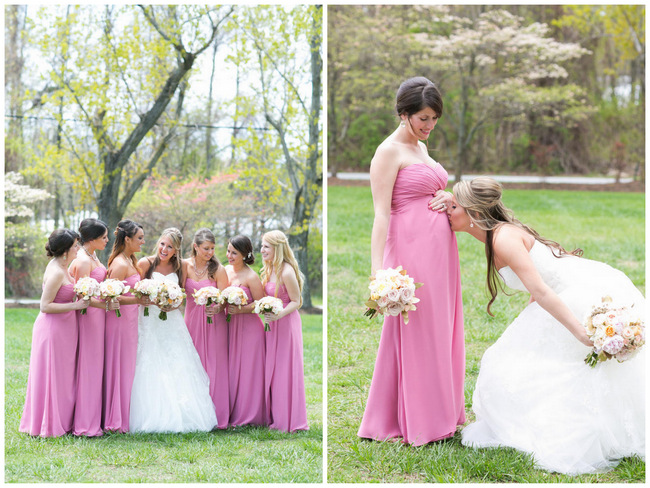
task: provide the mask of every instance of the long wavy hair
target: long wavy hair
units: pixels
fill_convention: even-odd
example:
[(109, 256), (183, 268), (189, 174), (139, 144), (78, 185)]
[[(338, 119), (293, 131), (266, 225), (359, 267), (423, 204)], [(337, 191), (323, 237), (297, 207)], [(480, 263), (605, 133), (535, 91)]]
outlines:
[[(107, 267), (110, 267), (112, 262), (118, 255), (124, 251), (125, 247), (125, 237), (133, 238), (139, 229), (144, 229), (141, 225), (131, 220), (125, 219), (119, 222), (114, 232), (116, 237), (113, 246), (110, 257), (109, 256)], [(137, 261), (134, 255), (130, 256), (134, 268), (140, 272), (137, 265)]]
[(276, 291), (282, 282), (281, 277), (282, 269), (284, 263), (288, 263), (294, 270), (299, 285), (300, 293), (300, 305), (302, 305), (302, 292), (304, 283), (304, 279), (303, 275), (300, 271), (298, 263), (291, 248), (288, 243), (288, 239), (284, 233), (278, 230), (274, 230), (266, 233), (262, 236), (262, 240), (267, 242), (274, 250), (274, 258), (272, 263), (264, 262), (261, 274), (262, 284), (265, 285), (270, 279), (273, 270), (275, 270), (276, 282)]
[(543, 237), (533, 229), (515, 218), (513, 211), (505, 206), (502, 201), (503, 188), (500, 183), (489, 177), (477, 177), (470, 181), (458, 181), (453, 188), (453, 193), (459, 205), (464, 208), (470, 219), (474, 224), (486, 232), (485, 250), (487, 261), (487, 287), (491, 298), (486, 309), (491, 316), (490, 307), (495, 300), (500, 288), (504, 292), (503, 280), (499, 274), (494, 262), (494, 250), (493, 246), (494, 230), (502, 224), (507, 223), (515, 225), (530, 234), (538, 241), (551, 248), (553, 255), (558, 258), (569, 255), (582, 256), (583, 251), (578, 249), (568, 252), (557, 242)]
[(170, 259), (170, 264), (172, 264), (173, 271), (176, 273), (179, 279), (179, 283), (182, 283), (182, 241), (183, 237), (181, 232), (176, 228), (171, 227), (164, 230), (158, 240), (153, 250), (155, 257), (145, 275), (147, 279), (151, 278), (155, 268), (160, 264), (160, 258), (158, 254), (158, 248), (160, 243), (164, 237), (169, 237), (173, 247), (176, 252)]
[[(201, 228), (194, 234), (193, 244), (191, 254), (195, 259), (197, 255), (196, 249), (193, 245), (199, 246), (205, 242), (209, 242), (216, 245), (216, 241), (212, 232), (207, 228)], [(221, 264), (214, 253), (208, 263), (208, 278), (216, 282), (216, 273), (221, 265)]]

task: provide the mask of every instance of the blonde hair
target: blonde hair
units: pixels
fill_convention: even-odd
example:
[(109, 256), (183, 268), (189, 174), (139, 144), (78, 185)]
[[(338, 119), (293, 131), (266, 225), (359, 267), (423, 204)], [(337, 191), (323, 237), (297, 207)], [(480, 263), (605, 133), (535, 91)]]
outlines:
[(493, 243), (494, 230), (502, 224), (507, 223), (517, 226), (533, 236), (537, 240), (551, 248), (554, 256), (559, 258), (567, 255), (582, 256), (582, 250), (578, 248), (569, 253), (558, 243), (543, 237), (533, 229), (515, 218), (513, 211), (505, 206), (502, 201), (503, 188), (501, 184), (492, 178), (481, 176), (470, 181), (462, 180), (456, 183), (452, 189), (457, 202), (465, 211), (473, 223), (487, 233), (485, 244), (487, 263), (487, 285), (491, 298), (487, 307), (488, 312), (491, 316), (490, 307), (496, 298), (499, 287), (503, 292), (503, 282), (495, 267)]
[(155, 257), (144, 278), (151, 278), (154, 270), (160, 263), (160, 259), (157, 251), (161, 241), (165, 237), (169, 237), (171, 241), (172, 246), (176, 251), (174, 255), (170, 260), (173, 267), (173, 271), (179, 276), (179, 283), (181, 282), (182, 266), (182, 241), (183, 237), (181, 232), (176, 228), (166, 228), (162, 233), (153, 249)]
[(304, 281), (304, 277), (300, 271), (298, 264), (293, 252), (288, 243), (288, 239), (284, 233), (278, 230), (274, 230), (266, 233), (262, 236), (262, 240), (265, 241), (274, 248), (274, 256), (272, 264), (264, 261), (263, 267), (261, 273), (262, 284), (264, 285), (269, 282), (273, 270), (275, 270), (276, 280), (276, 291), (281, 283), (281, 275), (283, 263), (288, 263), (293, 269), (296, 275), (300, 291), (300, 305), (302, 305), (302, 293)]

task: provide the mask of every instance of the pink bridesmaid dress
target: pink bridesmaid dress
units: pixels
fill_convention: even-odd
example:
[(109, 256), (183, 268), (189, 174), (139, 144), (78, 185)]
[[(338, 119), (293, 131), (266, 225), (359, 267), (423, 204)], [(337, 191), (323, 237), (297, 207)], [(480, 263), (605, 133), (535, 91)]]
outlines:
[(463, 320), (460, 273), (456, 239), (450, 227), (446, 214), (429, 210), (427, 204), (435, 190), (446, 188), (447, 172), (438, 164), (415, 163), (399, 170), (393, 189), (390, 220), (384, 254), (383, 269), (401, 265), (416, 282), (425, 284), (415, 292), (419, 301), (416, 312), (409, 312), (409, 322), (405, 325), (401, 317), (385, 317), (372, 381), (363, 419), (358, 432), (359, 437), (379, 440), (401, 437), (403, 442), (415, 445), (420, 445), (453, 436), (457, 426), (465, 422), (464, 401), (464, 382), (465, 366)]
[[(135, 373), (138, 339), (138, 304), (120, 306), (121, 317), (118, 318), (114, 311), (106, 312), (105, 337), (104, 388), (103, 406), (104, 430), (108, 431), (129, 432), (130, 405), (131, 391)], [(139, 274), (135, 274), (124, 280), (132, 288), (140, 279)], [(124, 296), (133, 296), (130, 292)]]
[(224, 429), (228, 427), (230, 414), (228, 360), (228, 327), (225, 314), (218, 314), (212, 317), (212, 323), (208, 324), (204, 306), (197, 305), (192, 297), (193, 293), (200, 288), (210, 286), (216, 286), (216, 282), (208, 279), (197, 281), (187, 278), (185, 285), (187, 297), (185, 312), (185, 322), (202, 364), (208, 375), (210, 383), (210, 395), (214, 404), (219, 428)]
[[(105, 310), (88, 306), (86, 315), (76, 311), (79, 328), (79, 344), (77, 356), (77, 387), (73, 434), (80, 436), (100, 436), (103, 432), (101, 427), (102, 413), (102, 387), (104, 363), (104, 346), (106, 314)], [(106, 278), (107, 270), (102, 264), (91, 271), (90, 276), (101, 283)]]
[[(39, 313), (33, 326), (32, 345), (25, 403), (19, 430), (34, 436), (49, 437), (61, 436), (72, 431), (75, 405), (76, 374), (76, 355), (78, 336), (78, 328), (75, 310), (59, 314)], [(75, 295), (72, 283), (60, 286), (53, 303), (70, 303), (74, 301)]]
[[(276, 321), (270, 323), (270, 329), (266, 334), (265, 398), (267, 417), (270, 428), (288, 432), (299, 430), (308, 430), (304, 379), (302, 325), (299, 312), (296, 310)], [(282, 301), (285, 307), (291, 302), (285, 286), (281, 285), (277, 295)], [(275, 296), (276, 283), (269, 282), (264, 286), (268, 296)]]
[[(264, 392), (265, 347), (264, 326), (259, 316), (251, 313), (244, 314), (232, 314), (229, 326), (229, 380), (230, 402), (230, 426), (251, 425), (266, 425), (267, 421), (265, 415)], [(241, 286), (247, 295), (250, 304), (253, 300), (249, 287)]]

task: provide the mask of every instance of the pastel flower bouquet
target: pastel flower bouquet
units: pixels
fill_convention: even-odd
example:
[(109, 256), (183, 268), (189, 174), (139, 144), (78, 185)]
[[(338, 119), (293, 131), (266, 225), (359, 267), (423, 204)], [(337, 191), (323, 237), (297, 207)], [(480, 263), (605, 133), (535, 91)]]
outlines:
[[(75, 284), (73, 288), (75, 293), (81, 297), (81, 299), (88, 301), (93, 297), (96, 297), (100, 295), (100, 284), (94, 278), (90, 277), (83, 277), (78, 280)], [(84, 315), (88, 312), (86, 308), (80, 310), (80, 314)]]
[[(222, 304), (222, 296), (220, 291), (217, 287), (209, 286), (207, 287), (203, 287), (195, 291), (193, 295), (192, 295), (194, 299), (196, 304), (202, 306), (206, 306), (214, 304)], [(211, 316), (207, 316), (207, 324), (213, 324)]]
[[(237, 286), (230, 286), (221, 291), (222, 299), (222, 303), (225, 303), (237, 306), (241, 309), (241, 306), (248, 304), (248, 299), (246, 294), (243, 289)], [(230, 322), (232, 314), (228, 313), (226, 318), (227, 322)]]
[[(184, 289), (174, 282), (164, 281), (158, 281), (159, 286), (155, 301), (159, 307), (169, 307), (176, 308), (181, 305), (186, 296)], [(167, 311), (161, 310), (159, 314), (159, 320), (167, 320)]]
[[(126, 294), (130, 290), (130, 286), (124, 281), (113, 279), (107, 279), (99, 284), (100, 290), (99, 296), (106, 301), (106, 309), (108, 312), (108, 302)], [(115, 312), (117, 317), (121, 317), (120, 309), (116, 309)]]
[(368, 286), (370, 293), (369, 299), (365, 304), (368, 308), (364, 315), (371, 319), (380, 314), (384, 315), (397, 316), (401, 315), (406, 325), (408, 322), (408, 312), (417, 310), (415, 304), (420, 301), (415, 295), (415, 290), (424, 284), (415, 282), (400, 265), (396, 269), (390, 268), (383, 270), (378, 270)]
[[(257, 314), (263, 314), (268, 313), (277, 314), (281, 312), (284, 308), (282, 301), (280, 298), (270, 296), (266, 296), (261, 299), (254, 302), (255, 304), (254, 312)], [(268, 322), (263, 323), (265, 326), (264, 331), (270, 331), (270, 326)]]
[(644, 311), (614, 303), (611, 297), (607, 296), (602, 298), (602, 304), (594, 306), (583, 323), (588, 336), (594, 343), (593, 349), (585, 359), (585, 363), (594, 368), (598, 363), (611, 359), (615, 359), (619, 362), (623, 362), (632, 358), (645, 343), (645, 327), (642, 313)]
[[(139, 281), (135, 284), (133, 288), (133, 292), (136, 297), (141, 298), (144, 296), (148, 297), (150, 301), (155, 302), (157, 298), (160, 288), (160, 281), (152, 279), (144, 279)], [(144, 316), (149, 316), (149, 309), (146, 305), (144, 308)]]

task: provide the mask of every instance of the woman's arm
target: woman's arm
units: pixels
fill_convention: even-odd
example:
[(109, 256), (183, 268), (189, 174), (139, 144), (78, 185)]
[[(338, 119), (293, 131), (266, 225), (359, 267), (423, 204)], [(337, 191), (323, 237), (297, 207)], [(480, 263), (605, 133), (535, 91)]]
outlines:
[(532, 260), (526, 247), (522, 234), (517, 230), (510, 229), (510, 226), (505, 226), (494, 239), (494, 251), (497, 258), (512, 269), (537, 303), (570, 331), (584, 345), (591, 347), (593, 343), (588, 337), (584, 328), (580, 322), (555, 292), (543, 281)]
[[(300, 290), (298, 281), (294, 269), (289, 264), (285, 263), (283, 266), (282, 275), (282, 281), (286, 288), (291, 302), (278, 314), (265, 314), (266, 322), (275, 321), (287, 315), (300, 308)], [(277, 283), (276, 286), (280, 286)]]
[(63, 313), (75, 310), (80, 310), (88, 307), (88, 303), (84, 300), (80, 300), (70, 303), (54, 303), (54, 300), (60, 288), (64, 284), (65, 274), (60, 270), (52, 270), (44, 276), (43, 289), (40, 301), (40, 311), (44, 313), (53, 314)]
[(376, 271), (383, 268), (383, 257), (390, 219), (392, 192), (399, 168), (396, 151), (390, 149), (390, 145), (378, 148), (378, 149), (371, 163), (370, 170), (370, 178), (374, 209), (374, 218), (371, 239), (371, 274), (373, 277)]

